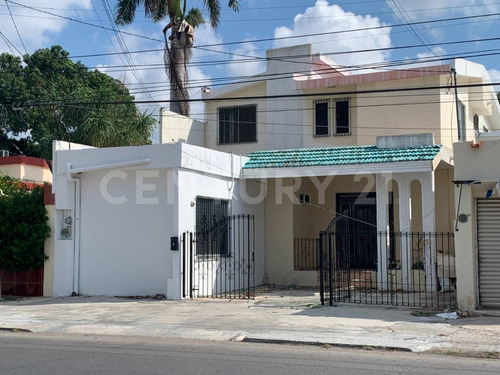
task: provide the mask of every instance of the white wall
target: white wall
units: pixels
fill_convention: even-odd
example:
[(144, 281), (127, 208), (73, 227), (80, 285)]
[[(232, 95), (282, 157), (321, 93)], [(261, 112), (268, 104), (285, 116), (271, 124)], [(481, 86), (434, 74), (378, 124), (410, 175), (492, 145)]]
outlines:
[(476, 199), (479, 197), (484, 198), (488, 189), (493, 189), (500, 176), (500, 140), (484, 140), (480, 148), (471, 148), (470, 142), (458, 142), (454, 144), (455, 169), (454, 174), (455, 180), (465, 180), (480, 181), (480, 184), (470, 185), (463, 185), (461, 194), (459, 188), (455, 187), (456, 207), (460, 201), (460, 209), (458, 213), (468, 215), (470, 219), (465, 223), (458, 223), (455, 235), (456, 268), (457, 278), (457, 302), (460, 309), (468, 311), (476, 308), (478, 300), (478, 263)]
[[(191, 202), (196, 200), (196, 196), (208, 196), (233, 200), (232, 213), (256, 214), (257, 250), (258, 271), (256, 275), (259, 284), (263, 276), (263, 253), (264, 249), (263, 204), (248, 204), (239, 197), (240, 184), (247, 184), (238, 179), (244, 158), (185, 144), (78, 150), (57, 152), (58, 163), (54, 166), (57, 191), (56, 197), (54, 271), (54, 295), (69, 295), (74, 291), (84, 294), (97, 295), (145, 295), (164, 294), (170, 299), (181, 299), (181, 251), (170, 251), (170, 238), (195, 229), (195, 207), (191, 207)], [(75, 209), (76, 196), (75, 183), (67, 180), (66, 172), (68, 162), (72, 169), (92, 167), (97, 170), (72, 175), (81, 180), (81, 213), (79, 226)], [(150, 159), (146, 165), (117, 168), (109, 164), (144, 159)], [(72, 235), (65, 239), (61, 232), (66, 217), (73, 219)], [(75, 278), (73, 272), (79, 242), (79, 277)], [(78, 279), (78, 285), (73, 284)]]
[(174, 112), (166, 110), (165, 108), (160, 108), (160, 143), (171, 143), (184, 142), (203, 147), (205, 146), (205, 123), (188, 117), (183, 116)]
[[(301, 98), (287, 98), (283, 100), (267, 100), (267, 114), (266, 119), (268, 126), (268, 140), (267, 145), (268, 149), (298, 148), (303, 147), (303, 141), (302, 136), (304, 131), (303, 122), (304, 109), (307, 105), (305, 100)], [(312, 46), (308, 44), (298, 46), (288, 47), (277, 49), (267, 51), (266, 56), (268, 60), (267, 74), (274, 74), (278, 77), (285, 77), (287, 73), (289, 77), (285, 79), (276, 79), (267, 81), (267, 95), (299, 94), (302, 92), (297, 90), (293, 75), (289, 72), (294, 72), (302, 74), (311, 70), (311, 63)]]
[[(140, 170), (128, 171), (125, 179), (117, 178), (110, 181), (107, 190), (112, 197), (123, 197), (127, 200), (122, 204), (110, 204), (101, 194), (100, 185), (108, 171), (84, 174), (81, 178), (82, 184), (81, 244), (80, 253), (80, 293), (94, 295), (148, 295), (167, 294), (167, 283), (173, 276), (173, 255), (170, 249), (170, 237), (177, 235), (174, 226), (174, 202), (168, 199), (168, 192), (174, 188), (172, 174), (166, 169), (148, 171)], [(148, 191), (143, 194), (135, 186), (142, 179), (145, 184), (151, 184), (155, 191)], [(149, 173), (158, 177), (141, 177), (141, 173)]]

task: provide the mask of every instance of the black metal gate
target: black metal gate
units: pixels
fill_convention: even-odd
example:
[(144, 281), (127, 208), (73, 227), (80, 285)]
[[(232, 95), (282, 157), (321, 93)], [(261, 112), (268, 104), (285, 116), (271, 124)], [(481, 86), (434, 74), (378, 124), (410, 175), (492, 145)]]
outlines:
[(195, 298), (200, 297), (238, 299), (253, 299), (255, 294), (255, 224), (253, 215), (234, 215), (232, 216), (214, 217), (199, 228), (194, 232), (184, 232), (182, 239), (183, 244), (182, 249), (182, 283), (183, 297)]
[[(334, 230), (321, 232), (319, 241), (320, 275), (320, 293), (321, 303), (346, 302), (356, 303), (427, 307), (456, 307), (456, 283), (453, 233), (418, 233), (376, 232), (371, 231), (359, 232), (345, 232), (334, 226)], [(365, 247), (368, 242), (377, 256), (373, 267), (359, 267), (360, 262), (355, 258), (361, 247)], [(386, 254), (385, 259), (379, 259), (382, 253)]]

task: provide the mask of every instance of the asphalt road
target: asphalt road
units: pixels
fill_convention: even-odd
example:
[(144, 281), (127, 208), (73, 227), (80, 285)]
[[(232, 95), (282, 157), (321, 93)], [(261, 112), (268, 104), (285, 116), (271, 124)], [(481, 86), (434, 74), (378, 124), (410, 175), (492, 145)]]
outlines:
[(234, 374), (257, 374), (261, 375), (272, 374), (300, 375), (327, 374), (437, 374), (441, 375), (482, 374), (500, 374), (500, 361), (496, 360), (397, 352), (369, 351), (328, 347), (328, 348), (213, 341), (171, 340), (131, 337), (56, 335), (0, 332), (0, 375), (35, 374), (39, 375), (80, 374), (187, 374), (191, 375)]

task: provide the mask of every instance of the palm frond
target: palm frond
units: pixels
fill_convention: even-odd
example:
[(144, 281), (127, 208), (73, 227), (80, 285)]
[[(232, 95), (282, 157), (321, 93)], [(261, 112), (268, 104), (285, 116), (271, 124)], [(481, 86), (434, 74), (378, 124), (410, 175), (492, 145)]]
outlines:
[(201, 11), (197, 8), (192, 8), (189, 12), (185, 18), (185, 19), (194, 29), (205, 22), (201, 13)]
[(182, 13), (181, 0), (165, 0), (167, 1), (168, 13), (171, 21), (175, 23), (179, 23), (182, 17)]
[(115, 24), (120, 25), (124, 25), (129, 24), (133, 22), (138, 5), (140, 5), (143, 0), (119, 0), (115, 8)]
[(239, 6), (240, 8), (239, 0), (229, 0), (228, 7), (232, 9), (233, 11), (238, 12), (239, 12)]
[(144, 3), (146, 17), (151, 18), (155, 22), (159, 22), (165, 19), (168, 15), (168, 1), (164, 0), (145, 0), (145, 5)]
[(220, 0), (203, 0), (203, 3), (205, 7), (208, 11), (210, 20), (210, 23), (213, 28), (217, 28), (218, 24), (220, 20), (221, 7), (220, 6)]

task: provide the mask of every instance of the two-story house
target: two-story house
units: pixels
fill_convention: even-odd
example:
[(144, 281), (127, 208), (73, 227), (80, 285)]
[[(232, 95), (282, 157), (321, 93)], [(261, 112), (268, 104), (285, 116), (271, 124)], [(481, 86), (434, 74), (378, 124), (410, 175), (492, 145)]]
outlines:
[[(489, 83), (489, 75), (483, 66), (460, 58), (449, 63), (424, 66), (411, 65), (402, 69), (380, 68), (373, 70), (339, 66), (325, 56), (313, 54), (311, 44), (266, 51), (267, 70), (262, 73), (237, 83), (204, 91), (206, 123), (188, 120), (166, 111), (162, 111), (162, 137), (164, 142), (183, 140), (216, 150), (249, 156), (250, 160), (243, 168), (242, 178), (261, 187), (261, 197), (265, 202), (266, 254), (265, 271), (268, 283), (316, 285), (318, 274), (315, 268), (319, 233), (327, 229), (338, 234), (331, 242), (320, 241), (322, 247), (345, 248), (336, 252), (333, 261), (360, 272), (347, 274), (347, 278), (362, 279), (376, 290), (400, 289), (414, 291), (452, 290), (455, 276), (452, 232), (455, 212), (452, 143), (458, 141), (472, 141), (475, 132), (500, 129), (500, 108)], [(339, 240), (339, 232), (346, 234)], [(348, 282), (347, 289), (354, 287)]]

